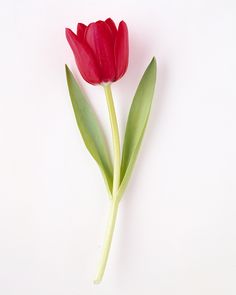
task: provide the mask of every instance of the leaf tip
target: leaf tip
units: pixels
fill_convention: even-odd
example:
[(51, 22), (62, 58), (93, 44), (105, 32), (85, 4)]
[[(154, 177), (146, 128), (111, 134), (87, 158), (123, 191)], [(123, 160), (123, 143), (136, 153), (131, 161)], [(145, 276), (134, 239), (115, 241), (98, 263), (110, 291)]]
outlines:
[(152, 63), (155, 67), (156, 69), (157, 65), (157, 60), (155, 56), (153, 56), (152, 61), (151, 59), (150, 66)]
[(65, 64), (65, 71), (68, 72), (70, 71), (68, 66), (69, 65)]

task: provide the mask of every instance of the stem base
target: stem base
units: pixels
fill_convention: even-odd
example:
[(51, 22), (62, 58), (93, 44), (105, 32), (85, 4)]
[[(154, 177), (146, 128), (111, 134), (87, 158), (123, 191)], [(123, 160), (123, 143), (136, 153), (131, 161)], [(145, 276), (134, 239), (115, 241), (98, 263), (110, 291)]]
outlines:
[(101, 281), (104, 274), (108, 258), (111, 246), (112, 239), (114, 231), (116, 219), (117, 217), (119, 203), (115, 201), (112, 201), (109, 218), (105, 238), (103, 250), (100, 263), (99, 265), (98, 272), (94, 281), (95, 284), (99, 284)]

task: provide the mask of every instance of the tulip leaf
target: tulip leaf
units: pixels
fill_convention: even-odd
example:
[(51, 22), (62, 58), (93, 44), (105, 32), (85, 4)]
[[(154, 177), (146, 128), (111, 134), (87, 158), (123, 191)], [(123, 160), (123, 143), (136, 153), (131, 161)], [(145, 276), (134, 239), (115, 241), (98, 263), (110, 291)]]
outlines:
[(146, 70), (141, 80), (137, 89), (131, 105), (127, 122), (125, 134), (122, 154), (121, 173), (120, 186), (118, 194), (120, 198), (121, 198), (132, 172), (133, 167), (139, 151), (145, 130), (148, 120), (152, 102), (153, 98), (156, 80), (156, 62), (155, 58), (153, 58)]
[(85, 144), (88, 150), (99, 166), (104, 178), (110, 196), (111, 198), (112, 186), (112, 166), (110, 158), (109, 152), (105, 138), (96, 115), (88, 101), (83, 93), (80, 88), (68, 66), (66, 64), (66, 73), (67, 81), (69, 92), (77, 123), (81, 134)]

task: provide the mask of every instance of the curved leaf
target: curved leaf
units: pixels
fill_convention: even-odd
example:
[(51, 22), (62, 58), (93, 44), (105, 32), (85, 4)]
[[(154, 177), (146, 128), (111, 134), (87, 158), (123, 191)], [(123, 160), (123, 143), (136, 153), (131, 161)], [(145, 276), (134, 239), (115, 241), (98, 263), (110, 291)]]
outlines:
[(141, 145), (142, 140), (149, 116), (150, 111), (153, 98), (156, 80), (156, 62), (155, 58), (153, 58), (146, 70), (140, 82), (134, 97), (130, 110), (126, 127), (124, 142), (123, 147), (121, 169), (121, 173), (120, 188), (118, 193), (121, 198), (129, 179), (136, 159)]
[(105, 182), (110, 194), (112, 191), (112, 166), (107, 145), (105, 139), (103, 132), (100, 126), (99, 122), (95, 113), (81, 90), (68, 66), (66, 64), (66, 70), (67, 82), (72, 103), (77, 123), (81, 134), (85, 144), (88, 150), (99, 166), (103, 175)]

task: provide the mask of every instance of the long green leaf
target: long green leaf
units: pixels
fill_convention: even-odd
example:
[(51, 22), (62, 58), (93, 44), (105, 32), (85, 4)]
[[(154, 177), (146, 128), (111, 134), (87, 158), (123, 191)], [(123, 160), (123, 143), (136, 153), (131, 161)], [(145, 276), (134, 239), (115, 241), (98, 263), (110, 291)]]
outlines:
[(88, 150), (99, 166), (103, 175), (106, 185), (110, 193), (112, 192), (112, 166), (107, 145), (104, 136), (103, 132), (98, 121), (97, 117), (95, 113), (91, 107), (85, 96), (81, 90), (68, 66), (66, 64), (66, 70), (67, 82), (72, 103), (77, 123), (81, 134), (85, 144)]
[(155, 58), (153, 58), (146, 70), (140, 82), (134, 97), (130, 110), (126, 127), (124, 142), (123, 147), (121, 169), (121, 177), (119, 193), (120, 198), (121, 198), (132, 172), (133, 167), (139, 151), (144, 133), (147, 123), (149, 116), (150, 111), (153, 98), (156, 80), (156, 62)]

